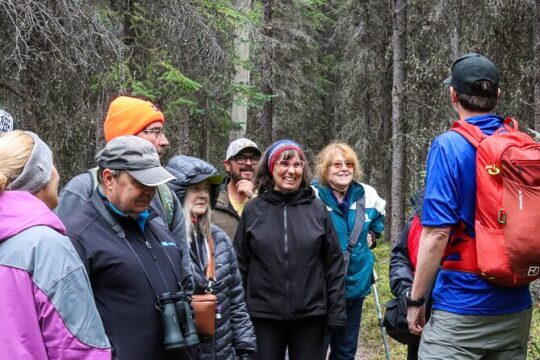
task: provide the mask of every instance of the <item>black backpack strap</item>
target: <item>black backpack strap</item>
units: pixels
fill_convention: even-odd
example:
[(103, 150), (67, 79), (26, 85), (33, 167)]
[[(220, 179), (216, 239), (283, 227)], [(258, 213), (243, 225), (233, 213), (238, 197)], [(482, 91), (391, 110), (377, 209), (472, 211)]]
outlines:
[(347, 246), (347, 251), (352, 254), (353, 249), (356, 245), (358, 243), (359, 237), (362, 231), (365, 220), (365, 193), (361, 198), (357, 200), (356, 205), (356, 213), (354, 225), (353, 229), (350, 234)]

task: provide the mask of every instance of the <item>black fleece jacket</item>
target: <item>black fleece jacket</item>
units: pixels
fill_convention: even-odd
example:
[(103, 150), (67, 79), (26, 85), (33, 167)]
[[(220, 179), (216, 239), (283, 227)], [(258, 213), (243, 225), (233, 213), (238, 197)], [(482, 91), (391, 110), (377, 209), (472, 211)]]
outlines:
[(309, 188), (290, 193), (282, 193), (270, 189), (249, 202), (244, 209), (236, 234), (234, 244), (237, 252), (239, 268), (246, 291), (246, 301), (251, 317), (281, 320), (291, 320), (314, 316), (326, 315), (328, 326), (340, 327), (346, 325), (346, 306), (344, 289), (345, 275), (342, 251), (325, 206), (320, 200), (315, 198), (313, 190)]

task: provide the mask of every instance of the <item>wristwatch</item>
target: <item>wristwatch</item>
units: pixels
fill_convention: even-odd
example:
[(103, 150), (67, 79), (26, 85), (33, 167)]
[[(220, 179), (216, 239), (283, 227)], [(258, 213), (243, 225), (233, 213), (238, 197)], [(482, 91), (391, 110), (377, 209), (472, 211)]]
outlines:
[(422, 306), (425, 302), (425, 297), (421, 297), (421, 298), (415, 300), (411, 298), (411, 296), (410, 291), (407, 291), (406, 294), (406, 302), (408, 307), (418, 307)]

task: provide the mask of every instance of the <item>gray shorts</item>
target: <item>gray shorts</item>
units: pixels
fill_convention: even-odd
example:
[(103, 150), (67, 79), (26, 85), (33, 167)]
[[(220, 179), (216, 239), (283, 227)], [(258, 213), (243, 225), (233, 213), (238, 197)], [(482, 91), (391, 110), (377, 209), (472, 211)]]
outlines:
[(429, 321), (424, 327), (419, 350), (419, 360), (474, 360), (478, 359), (487, 360), (525, 360), (527, 353), (527, 344), (531, 322), (532, 308), (519, 312), (510, 314), (483, 316), (455, 314), (439, 310), (434, 310)]

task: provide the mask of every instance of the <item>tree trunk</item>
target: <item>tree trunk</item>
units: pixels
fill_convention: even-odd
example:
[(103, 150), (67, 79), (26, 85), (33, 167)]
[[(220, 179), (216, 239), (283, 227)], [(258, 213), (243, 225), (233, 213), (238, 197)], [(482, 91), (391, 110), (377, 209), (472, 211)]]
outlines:
[(451, 25), (450, 42), (450, 46), (452, 55), (452, 59), (457, 59), (460, 55), (461, 30), (461, 21), (460, 23), (461, 15), (461, 0), (454, 0), (456, 1), (449, 2), (447, 6), (450, 6)]
[(273, 34), (272, 23), (272, 4), (271, 0), (263, 0), (263, 32), (266, 37), (265, 41), (266, 53), (264, 56), (263, 66), (262, 70), (264, 79), (263, 81), (262, 92), (270, 98), (265, 102), (262, 110), (261, 119), (262, 144), (261, 145), (265, 147), (269, 145), (273, 142), (273, 138), (272, 134), (273, 130), (273, 111), (274, 106), (272, 97), (273, 95), (273, 89), (270, 79), (272, 78), (271, 74), (272, 70), (271, 64), (272, 50), (272, 38)]
[(535, 14), (533, 43), (534, 63), (534, 119), (535, 119), (534, 123), (535, 131), (540, 133), (540, 0), (535, 0)]
[[(249, 61), (250, 47), (249, 30), (248, 25), (242, 25), (235, 31), (234, 52), (236, 60), (235, 71), (235, 75), (232, 83), (237, 86), (245, 86), (249, 85), (250, 81)], [(241, 91), (237, 91), (233, 98), (231, 117), (233, 122), (240, 127), (231, 131), (229, 137), (231, 141), (245, 136), (247, 119), (247, 100)], [(242, 12), (246, 12), (250, 10), (251, 4), (251, 0), (237, 0), (236, 5), (237, 9)]]
[(391, 216), (391, 232), (390, 237), (393, 243), (397, 243), (402, 227), (404, 209), (403, 202), (404, 196), (403, 185), (404, 181), (403, 177), (404, 173), (403, 165), (404, 149), (403, 124), (402, 115), (404, 111), (405, 77), (405, 62), (406, 56), (405, 51), (407, 8), (407, 0), (394, 0), (394, 14), (392, 42), (393, 48), (393, 77), (392, 100), (392, 145), (393, 150), (392, 157)]

